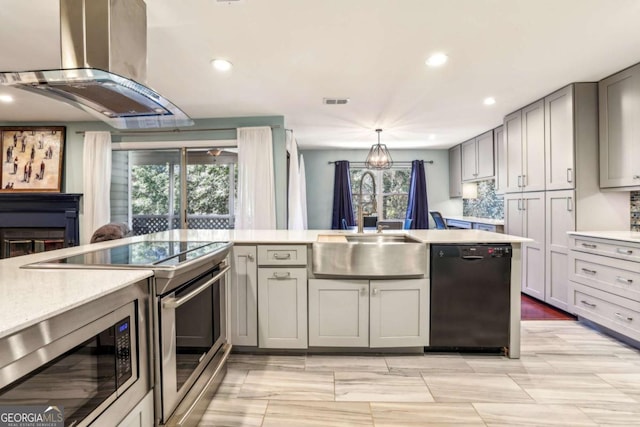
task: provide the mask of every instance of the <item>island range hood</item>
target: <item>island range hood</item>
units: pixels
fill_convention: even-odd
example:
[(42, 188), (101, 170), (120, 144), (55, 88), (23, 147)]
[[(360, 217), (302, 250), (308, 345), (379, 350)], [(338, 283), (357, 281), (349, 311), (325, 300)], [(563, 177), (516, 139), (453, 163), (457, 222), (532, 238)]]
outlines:
[(147, 40), (146, 5), (143, 0), (60, 0), (60, 23), (61, 69), (0, 73), (0, 84), (11, 86), (63, 101), (84, 110), (117, 129), (140, 129), (189, 126), (195, 124), (181, 109), (153, 90), (145, 86), (147, 66)]

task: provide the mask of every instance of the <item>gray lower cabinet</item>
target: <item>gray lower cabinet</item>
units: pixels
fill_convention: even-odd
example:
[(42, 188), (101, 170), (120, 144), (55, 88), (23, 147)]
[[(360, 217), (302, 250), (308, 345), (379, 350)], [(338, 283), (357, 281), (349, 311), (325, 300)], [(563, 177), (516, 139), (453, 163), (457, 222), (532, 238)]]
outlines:
[(419, 347), (428, 345), (429, 293), (429, 279), (375, 280), (338, 280), (310, 279), (309, 284), (309, 346), (390, 348), (399, 347)]
[(546, 212), (546, 248), (545, 271), (545, 285), (544, 300), (548, 303), (568, 312), (568, 271), (569, 237), (567, 233), (575, 230), (575, 192), (571, 190), (562, 190), (560, 191), (547, 191), (545, 204)]
[(257, 246), (234, 246), (232, 250), (232, 268), (230, 292), (230, 340), (233, 345), (246, 346), (258, 346), (257, 291)]
[(258, 272), (258, 342), (260, 348), (303, 349), (307, 347), (307, 267), (275, 267), (267, 268), (259, 267)]
[(369, 280), (343, 280), (309, 279), (309, 345), (321, 347), (369, 347)]

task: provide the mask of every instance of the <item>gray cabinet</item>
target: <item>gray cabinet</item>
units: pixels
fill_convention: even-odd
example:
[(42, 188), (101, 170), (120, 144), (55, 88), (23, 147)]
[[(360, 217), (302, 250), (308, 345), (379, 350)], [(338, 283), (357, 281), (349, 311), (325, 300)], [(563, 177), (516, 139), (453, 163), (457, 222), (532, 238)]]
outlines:
[(428, 345), (429, 293), (429, 279), (377, 280), (338, 280), (310, 279), (309, 284), (309, 346), (390, 348), (399, 347), (419, 347)]
[(507, 180), (506, 177), (507, 169), (506, 152), (504, 134), (504, 126), (500, 126), (494, 129), (494, 134), (495, 158), (494, 162), (496, 171), (495, 172), (496, 177), (495, 186), (495, 192), (498, 194), (505, 194)]
[(546, 249), (545, 272), (545, 284), (544, 301), (568, 312), (568, 269), (569, 237), (567, 233), (575, 230), (575, 192), (571, 189), (561, 191), (546, 191)]
[(423, 346), (428, 345), (429, 291), (429, 284), (428, 279), (413, 279), (409, 280), (375, 280), (370, 282), (370, 347), (383, 348)]
[(600, 81), (598, 86), (599, 90), (600, 184), (601, 188), (622, 188), (626, 190), (633, 188), (640, 188), (640, 134), (640, 72), (640, 64), (635, 66)]
[(339, 280), (309, 279), (309, 345), (323, 347), (369, 347), (369, 280)]
[(258, 314), (259, 348), (299, 349), (307, 348), (307, 268), (291, 267), (277, 267), (267, 268), (259, 267), (258, 272)]
[(461, 164), (461, 145), (458, 145), (449, 149), (449, 198), (458, 198), (462, 197), (462, 187)]
[(300, 349), (307, 348), (307, 249), (306, 245), (259, 245), (257, 249), (258, 271), (258, 347), (263, 348)]
[(505, 233), (531, 238), (534, 242), (523, 244), (522, 249), (522, 292), (539, 299), (544, 300), (545, 290), (544, 274), (545, 270), (545, 241), (546, 237), (545, 226), (545, 192), (531, 192), (533, 193), (510, 194), (505, 195)]
[(230, 340), (233, 345), (250, 346), (257, 346), (258, 342), (257, 295), (257, 246), (233, 246), (232, 251), (230, 298)]
[(461, 144), (462, 170), (462, 181), (474, 181), (492, 178), (494, 175), (494, 140), (493, 129), (468, 141)]
[(544, 98), (545, 126), (545, 142), (546, 162), (545, 166), (546, 176), (545, 190), (562, 190), (575, 188), (574, 170), (575, 172), (574, 101), (573, 84), (555, 92)]
[(541, 191), (545, 189), (545, 183), (544, 120), (544, 103), (542, 99), (524, 108), (505, 117), (504, 124), (504, 133), (506, 153), (506, 177), (507, 181), (505, 190), (509, 193), (525, 191)]

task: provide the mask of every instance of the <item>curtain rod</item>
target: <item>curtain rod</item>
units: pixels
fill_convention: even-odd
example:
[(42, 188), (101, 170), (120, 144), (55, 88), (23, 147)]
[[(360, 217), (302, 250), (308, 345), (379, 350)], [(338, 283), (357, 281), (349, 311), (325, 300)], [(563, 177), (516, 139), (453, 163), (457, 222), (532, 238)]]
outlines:
[[(406, 164), (408, 165), (412, 164), (412, 161), (394, 161), (393, 164), (395, 165), (397, 164), (402, 165)], [(364, 165), (367, 162), (358, 161), (360, 162), (355, 162), (349, 161), (350, 164)], [(424, 163), (432, 164), (435, 162), (432, 160), (425, 160)], [(328, 161), (328, 164), (334, 164), (337, 162), (335, 161)]]
[[(234, 127), (232, 128), (210, 128), (188, 129), (183, 129), (157, 130), (147, 130), (123, 132), (112, 132), (112, 135), (121, 136), (132, 136), (144, 134), (169, 134), (171, 133), (176, 134), (188, 132), (196, 132), (219, 131), (228, 131), (237, 130), (239, 127)], [(270, 126), (271, 129), (278, 129), (282, 127), (279, 125)], [(83, 135), (87, 131), (77, 131), (74, 133)], [(290, 130), (289, 128), (284, 130)]]

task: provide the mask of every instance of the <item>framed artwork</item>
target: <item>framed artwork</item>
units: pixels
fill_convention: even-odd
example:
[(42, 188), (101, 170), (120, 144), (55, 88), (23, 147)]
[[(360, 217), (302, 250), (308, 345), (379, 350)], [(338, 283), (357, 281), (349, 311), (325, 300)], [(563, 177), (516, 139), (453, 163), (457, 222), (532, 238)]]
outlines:
[(2, 173), (0, 177), (0, 193), (14, 192), (61, 192), (65, 136), (65, 127), (0, 127), (0, 140), (2, 160)]

